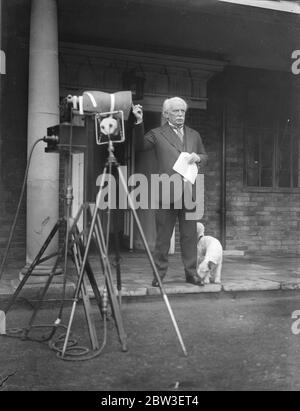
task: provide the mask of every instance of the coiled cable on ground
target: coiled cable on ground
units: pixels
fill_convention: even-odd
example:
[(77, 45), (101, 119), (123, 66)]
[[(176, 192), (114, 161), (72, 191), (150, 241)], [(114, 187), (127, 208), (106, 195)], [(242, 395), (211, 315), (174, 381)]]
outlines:
[[(55, 351), (58, 358), (65, 361), (84, 361), (93, 359), (99, 356), (102, 352), (107, 342), (107, 327), (106, 314), (104, 314), (103, 319), (103, 325), (104, 323), (103, 331), (104, 335), (103, 336), (103, 342), (101, 346), (98, 350), (92, 351), (86, 347), (81, 346), (77, 345), (77, 341), (73, 338), (69, 338), (66, 351), (63, 357), (62, 355), (63, 347), (66, 335), (67, 334), (62, 334), (57, 337), (56, 341), (49, 341), (49, 348), (54, 351)], [(66, 329), (68, 327), (62, 326)]]
[[(29, 337), (27, 333), (26, 334), (27, 329), (17, 328), (13, 328), (8, 330), (4, 337), (12, 338), (16, 338), (29, 341), (41, 343), (48, 342), (49, 348), (54, 351), (59, 359), (66, 361), (84, 361), (96, 358), (101, 354), (106, 345), (107, 341), (107, 317), (105, 313), (103, 316), (103, 341), (101, 346), (98, 350), (91, 351), (88, 347), (80, 346), (74, 336), (71, 336), (68, 341), (67, 348), (64, 356), (62, 356), (62, 348), (65, 340), (66, 334), (64, 333), (60, 334), (54, 341), (53, 334), (60, 328), (67, 330), (67, 326), (60, 324), (47, 324), (33, 325), (29, 328), (32, 329), (55, 328), (54, 332), (52, 331), (50, 335), (37, 338)], [(49, 342), (49, 337), (51, 339)]]
[[(64, 356), (62, 355), (63, 351), (64, 341), (65, 343), (66, 334), (60, 335), (56, 341), (49, 341), (49, 348), (57, 352), (57, 357), (63, 360), (68, 361), (81, 361), (90, 360), (95, 358), (99, 356), (102, 352), (107, 342), (107, 323), (108, 301), (108, 296), (106, 286), (103, 291), (102, 306), (103, 324), (103, 342), (100, 348), (89, 354), (91, 351), (84, 347), (78, 346), (76, 340), (75, 342), (72, 338), (68, 340), (67, 347)], [(66, 329), (68, 327), (62, 326)]]
[[(93, 351), (86, 347), (78, 345), (78, 341), (72, 336), (68, 339), (67, 348), (63, 356), (62, 353), (64, 344), (66, 337), (66, 333), (60, 334), (54, 341), (54, 336), (60, 327), (67, 331), (67, 326), (61, 323), (60, 317), (52, 324), (47, 324), (31, 325), (27, 328), (13, 328), (8, 330), (3, 336), (41, 343), (48, 342), (49, 348), (54, 351), (55, 351), (58, 358), (65, 361), (84, 361), (93, 359), (97, 357), (102, 353), (107, 341), (107, 326), (108, 300), (107, 289), (104, 287), (103, 294), (102, 305), (103, 327), (103, 341), (101, 347), (98, 349)], [(33, 338), (28, 335), (30, 331), (37, 329), (42, 329), (45, 328), (52, 328), (51, 332), (38, 338)]]

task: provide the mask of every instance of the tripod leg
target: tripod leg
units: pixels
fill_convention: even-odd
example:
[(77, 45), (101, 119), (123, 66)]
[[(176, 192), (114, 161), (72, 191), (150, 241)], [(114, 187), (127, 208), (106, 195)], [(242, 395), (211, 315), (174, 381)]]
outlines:
[(99, 349), (99, 344), (96, 331), (95, 325), (92, 318), (92, 312), (90, 299), (88, 295), (87, 287), (87, 283), (84, 277), (82, 284), (81, 291), (85, 312), (86, 320), (88, 325), (90, 337), (92, 348), (95, 351)]
[[(95, 278), (91, 265), (88, 259), (86, 261), (86, 272), (93, 291), (96, 300), (102, 317), (103, 319), (102, 304), (102, 298), (96, 281)], [(77, 255), (79, 262), (79, 264), (82, 264), (82, 261), (85, 250), (83, 242), (81, 238), (80, 239), (80, 234), (78, 228), (75, 227), (75, 233), (73, 233), (73, 240), (76, 245)]]
[(123, 324), (121, 315), (119, 310), (119, 306), (115, 295), (114, 284), (113, 286), (112, 275), (111, 270), (107, 254), (106, 255), (105, 241), (102, 227), (99, 215), (97, 217), (97, 224), (95, 227), (95, 235), (96, 239), (100, 252), (104, 258), (103, 257), (104, 263), (104, 272), (108, 293), (110, 300), (114, 318), (121, 344), (122, 344), (122, 350), (127, 352), (126, 339), (126, 335)]
[(57, 260), (51, 272), (45, 285), (41, 295), (34, 308), (34, 310), (29, 322), (28, 325), (24, 331), (23, 338), (27, 338), (29, 332), (32, 327), (39, 309), (40, 309), (41, 306), (43, 301), (52, 281), (56, 271), (58, 264), (58, 260)]
[[(96, 332), (95, 326), (93, 321), (91, 317), (91, 306), (90, 301), (87, 290), (87, 285), (85, 279), (83, 279), (81, 288), (81, 292), (83, 301), (84, 308), (86, 319), (88, 326), (91, 344), (93, 350), (97, 350), (99, 349), (99, 345)], [(80, 269), (80, 263), (78, 257), (78, 252), (77, 247), (74, 243), (73, 248), (73, 256), (77, 271), (79, 277)]]
[(64, 357), (70, 335), (72, 325), (79, 296), (80, 291), (86, 264), (88, 254), (92, 238), (95, 225), (98, 212), (98, 209), (100, 205), (102, 189), (105, 179), (107, 171), (107, 167), (105, 167), (103, 172), (102, 179), (97, 197), (96, 202), (95, 208), (88, 236), (87, 242), (84, 255), (82, 264), (76, 289), (74, 297), (74, 301), (72, 307), (66, 335), (64, 345), (62, 351), (62, 358)]
[(8, 303), (4, 311), (6, 315), (7, 313), (13, 305), (22, 289), (29, 278), (32, 272), (36, 266), (40, 262), (41, 258), (52, 240), (59, 228), (62, 223), (62, 220), (59, 220), (55, 225), (48, 236), (40, 250), (21, 281), (15, 292)]
[(132, 199), (129, 194), (127, 187), (127, 185), (121, 170), (119, 166), (118, 167), (119, 177), (128, 199), (129, 206), (133, 214), (140, 234), (148, 256), (150, 262), (154, 273), (158, 282), (164, 300), (168, 310), (174, 327), (184, 355), (188, 356), (184, 343), (179, 329), (174, 315), (167, 296), (165, 291), (154, 261), (150, 250), (144, 233), (136, 211)]
[(115, 294), (114, 285), (113, 285), (111, 269), (106, 249), (105, 240), (101, 222), (100, 218), (98, 213), (97, 218), (97, 223), (95, 226), (95, 230), (94, 234), (95, 238), (100, 254), (101, 263), (103, 270), (104, 275), (106, 282), (106, 286), (111, 305), (113, 315), (123, 351), (127, 351), (126, 340), (126, 336), (122, 321), (122, 318), (119, 309)]
[(96, 281), (91, 267), (88, 259), (86, 262), (86, 272), (90, 283), (96, 300), (102, 317), (103, 317), (102, 306), (102, 298)]
[[(56, 272), (56, 270), (60, 262), (65, 249), (65, 242), (63, 242), (58, 253), (55, 253), (59, 256), (58, 257), (54, 265), (40, 296), (35, 306), (30, 320), (28, 324), (28, 325), (24, 331), (23, 338), (26, 339), (33, 325), (38, 312), (43, 302), (47, 292), (54, 277)], [(66, 226), (66, 222), (64, 219), (60, 219), (62, 220), (59, 220), (59, 228), (62, 226)], [(53, 332), (51, 333), (55, 333), (54, 329), (55, 331), (56, 326), (54, 324), (53, 328)], [(40, 259), (40, 262), (44, 260), (45, 259)]]
[[(63, 311), (65, 300), (66, 295), (67, 279), (67, 269), (68, 253), (70, 234), (70, 224), (71, 208), (73, 196), (73, 190), (71, 185), (70, 184), (67, 186), (66, 201), (66, 209), (65, 228), (64, 247), (62, 248), (63, 252), (63, 275), (64, 273), (63, 280), (63, 284), (62, 299), (58, 317), (61, 319)], [(70, 134), (71, 132), (71, 135), (73, 131), (71, 126)]]
[(120, 253), (120, 245), (118, 233), (118, 232), (115, 226), (114, 231), (114, 237), (115, 251), (116, 271), (117, 286), (119, 302), (120, 308), (122, 304), (122, 285), (121, 278)]
[[(109, 248), (110, 231), (111, 213), (110, 197), (111, 189), (111, 179), (109, 179), (108, 186), (108, 191), (109, 195), (108, 199), (109, 201), (109, 205), (107, 211), (107, 219), (106, 236), (106, 249), (108, 254)], [(112, 175), (112, 164), (110, 161), (108, 164), (108, 172), (111, 177)]]

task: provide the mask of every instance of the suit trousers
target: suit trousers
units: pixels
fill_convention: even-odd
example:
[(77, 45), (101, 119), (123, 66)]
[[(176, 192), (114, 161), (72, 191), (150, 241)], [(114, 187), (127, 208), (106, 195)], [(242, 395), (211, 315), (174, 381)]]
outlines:
[(156, 241), (154, 254), (154, 258), (157, 269), (160, 276), (163, 277), (167, 274), (169, 260), (168, 255), (169, 254), (170, 242), (177, 218), (178, 218), (179, 222), (180, 241), (182, 261), (184, 266), (186, 278), (196, 275), (197, 251), (197, 235), (196, 220), (186, 220), (186, 214), (187, 210), (184, 207), (180, 209), (175, 209), (173, 204), (170, 209), (163, 209), (161, 208), (156, 210)]

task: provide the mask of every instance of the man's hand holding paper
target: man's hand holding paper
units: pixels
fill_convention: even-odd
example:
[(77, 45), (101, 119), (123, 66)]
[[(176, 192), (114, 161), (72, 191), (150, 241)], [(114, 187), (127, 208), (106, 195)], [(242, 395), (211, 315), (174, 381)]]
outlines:
[(200, 163), (201, 160), (199, 155), (193, 152), (194, 153), (190, 154), (190, 156), (188, 162), (189, 164)]
[(190, 182), (194, 184), (197, 177), (198, 171), (197, 162), (200, 162), (200, 158), (196, 153), (192, 153), (192, 154), (186, 152), (182, 152), (179, 156), (173, 167), (173, 170), (183, 176), (185, 180)]

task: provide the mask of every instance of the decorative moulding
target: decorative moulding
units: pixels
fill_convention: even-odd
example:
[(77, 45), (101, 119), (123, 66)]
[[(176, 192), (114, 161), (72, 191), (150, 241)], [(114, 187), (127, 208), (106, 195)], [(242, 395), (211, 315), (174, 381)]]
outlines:
[[(122, 90), (126, 87), (124, 83), (124, 73), (128, 81), (128, 74), (132, 76), (132, 83), (139, 82), (139, 93), (135, 89), (134, 84), (130, 88), (133, 92), (133, 98), (143, 103), (146, 110), (160, 111), (162, 102), (165, 98), (173, 96), (180, 96), (186, 99), (191, 108), (206, 109), (207, 101), (207, 84), (209, 79), (216, 74), (222, 72), (227, 63), (223, 61), (171, 55), (164, 55), (157, 53), (146, 53), (129, 50), (97, 47), (66, 43), (60, 43), (60, 77), (61, 93), (79, 93), (88, 89), (97, 89), (102, 91), (111, 92)], [(141, 83), (143, 91), (141, 95)]]

